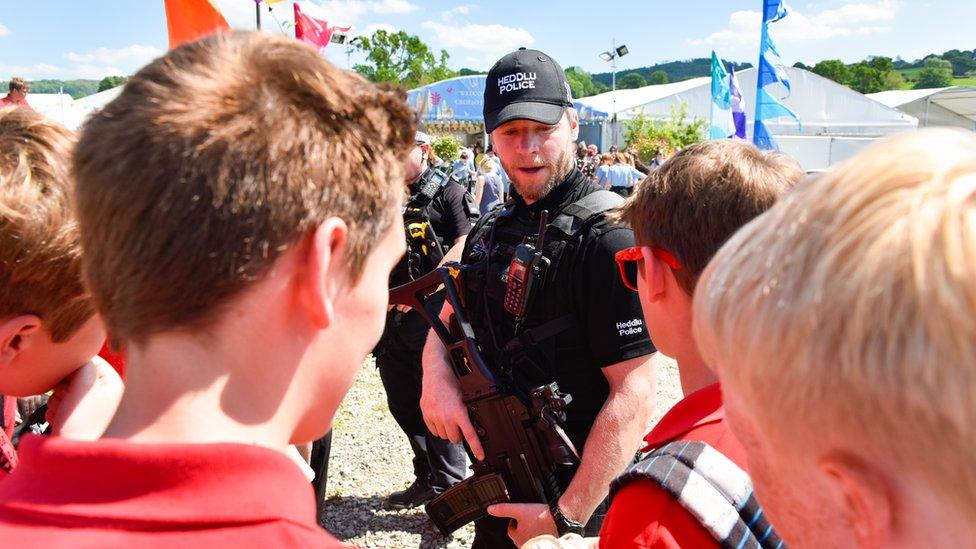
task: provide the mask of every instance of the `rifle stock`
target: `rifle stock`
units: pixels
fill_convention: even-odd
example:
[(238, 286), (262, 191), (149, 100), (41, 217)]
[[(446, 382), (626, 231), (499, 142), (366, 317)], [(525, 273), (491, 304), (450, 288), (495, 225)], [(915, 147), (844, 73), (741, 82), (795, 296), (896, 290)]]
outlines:
[[(540, 386), (526, 393), (509, 380), (496, 375), (488, 366), (479, 348), (473, 328), (466, 317), (459, 289), (465, 266), (449, 262), (413, 282), (390, 290), (390, 303), (408, 305), (418, 311), (429, 324), (445, 347), (471, 420), (485, 453), (485, 460), (473, 462), (473, 476), (450, 488), (427, 504), (426, 511), (440, 531), (447, 535), (464, 525), (487, 515), (485, 508), (494, 503), (507, 502), (551, 504), (562, 494), (555, 475), (562, 467), (571, 469), (579, 464), (579, 454), (560, 427), (565, 418), (563, 410), (572, 398), (560, 393), (555, 383)], [(446, 327), (439, 317), (439, 302), (431, 297), (442, 290), (454, 311)]]

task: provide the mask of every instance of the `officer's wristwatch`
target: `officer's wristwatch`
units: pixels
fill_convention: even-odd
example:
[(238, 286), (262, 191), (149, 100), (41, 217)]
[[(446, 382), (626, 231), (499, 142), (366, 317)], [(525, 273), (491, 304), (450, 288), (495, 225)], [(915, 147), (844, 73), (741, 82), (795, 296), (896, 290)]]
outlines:
[(557, 532), (560, 537), (570, 533), (574, 533), (583, 537), (585, 530), (585, 525), (579, 522), (565, 516), (560, 509), (557, 502), (553, 502), (550, 506), (550, 510), (552, 518), (556, 526)]

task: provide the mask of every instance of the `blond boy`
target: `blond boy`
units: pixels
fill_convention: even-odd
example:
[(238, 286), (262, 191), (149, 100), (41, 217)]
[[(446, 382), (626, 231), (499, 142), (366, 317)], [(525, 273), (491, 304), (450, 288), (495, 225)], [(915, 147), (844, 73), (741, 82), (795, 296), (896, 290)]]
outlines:
[(791, 547), (970, 547), (976, 506), (976, 462), (973, 457), (976, 421), (976, 136), (948, 130), (927, 130), (895, 137), (873, 146), (822, 177), (802, 186), (735, 236), (718, 254), (700, 281), (695, 298), (695, 332), (707, 361), (717, 367), (725, 391), (728, 420), (746, 449), (758, 496), (776, 528)]

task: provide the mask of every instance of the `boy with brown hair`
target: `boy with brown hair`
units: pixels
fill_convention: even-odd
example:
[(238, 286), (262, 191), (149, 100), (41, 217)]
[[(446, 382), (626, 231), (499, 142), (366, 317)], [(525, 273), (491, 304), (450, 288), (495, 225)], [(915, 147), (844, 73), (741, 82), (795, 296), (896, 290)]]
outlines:
[[(699, 276), (718, 249), (737, 230), (771, 206), (804, 176), (799, 166), (786, 155), (762, 152), (748, 142), (727, 140), (699, 143), (681, 150), (649, 174), (617, 214), (618, 221), (634, 228), (636, 246), (618, 252), (616, 259), (625, 284), (639, 294), (649, 333), (661, 352), (677, 361), (683, 396), (644, 438), (647, 456), (616, 479), (611, 486), (611, 505), (600, 533), (599, 546), (609, 548), (632, 547), (642, 548), (717, 547), (732, 534), (747, 534), (749, 530), (735, 530), (736, 509), (717, 518), (707, 513), (728, 510), (700, 497), (714, 495), (701, 489), (709, 483), (707, 476), (690, 470), (694, 459), (703, 456), (709, 464), (731, 465), (728, 477), (748, 483), (744, 451), (725, 423), (721, 388), (716, 374), (701, 357), (692, 333), (692, 299)], [(671, 451), (675, 444), (684, 449), (684, 462), (673, 459)], [(578, 540), (562, 542), (597, 545), (596, 540)], [(769, 524), (759, 519), (749, 526), (766, 528)], [(762, 543), (778, 539), (770, 533)], [(700, 446), (686, 446), (688, 442), (704, 443)]]
[(969, 132), (930, 129), (899, 135), (876, 144), (794, 192), (730, 240), (704, 273), (695, 297), (695, 331), (707, 361), (716, 366), (725, 391), (729, 422), (746, 449), (758, 496), (786, 543), (793, 547), (972, 547), (976, 499), (976, 461), (972, 455), (976, 438), (976, 138)]
[[(19, 397), (41, 394), (59, 386), (47, 414), (54, 433), (72, 438), (95, 439), (105, 430), (122, 394), (121, 381), (108, 364), (95, 358), (105, 339), (105, 331), (81, 279), (81, 248), (70, 200), (70, 154), (74, 141), (73, 133), (31, 110), (9, 107), (0, 109), (0, 389), (6, 409)], [(9, 472), (17, 462), (10, 440), (13, 427), (12, 417), (5, 414), (0, 439), (0, 472)]]
[(127, 387), (119, 410), (102, 439), (92, 444), (30, 437), (23, 442), (21, 468), (0, 485), (0, 538), (13, 541), (43, 540), (54, 544), (155, 547), (176, 545), (329, 546), (338, 543), (317, 526), (311, 487), (282, 451), (288, 444), (309, 441), (326, 433), (339, 403), (383, 330), (389, 274), (405, 247), (399, 211), (403, 158), (413, 141), (415, 121), (400, 92), (387, 91), (332, 66), (309, 47), (284, 37), (233, 31), (183, 45), (143, 68), (129, 81), (120, 96), (88, 121), (75, 152), (76, 194), (86, 280), (110, 332), (127, 344)]

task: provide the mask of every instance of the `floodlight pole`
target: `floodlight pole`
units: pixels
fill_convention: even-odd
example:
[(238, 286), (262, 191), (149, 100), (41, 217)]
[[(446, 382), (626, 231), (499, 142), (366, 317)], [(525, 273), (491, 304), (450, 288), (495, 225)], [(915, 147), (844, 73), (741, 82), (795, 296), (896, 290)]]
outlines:
[(612, 117), (611, 125), (612, 137), (612, 144), (615, 148), (617, 145), (617, 134), (616, 127), (617, 123), (616, 104), (615, 99), (617, 59), (618, 58), (618, 54), (616, 50), (615, 37), (612, 41), (612, 47), (610, 51), (611, 55), (612, 73), (612, 89), (611, 93), (612, 103), (612, 109), (611, 113)]

